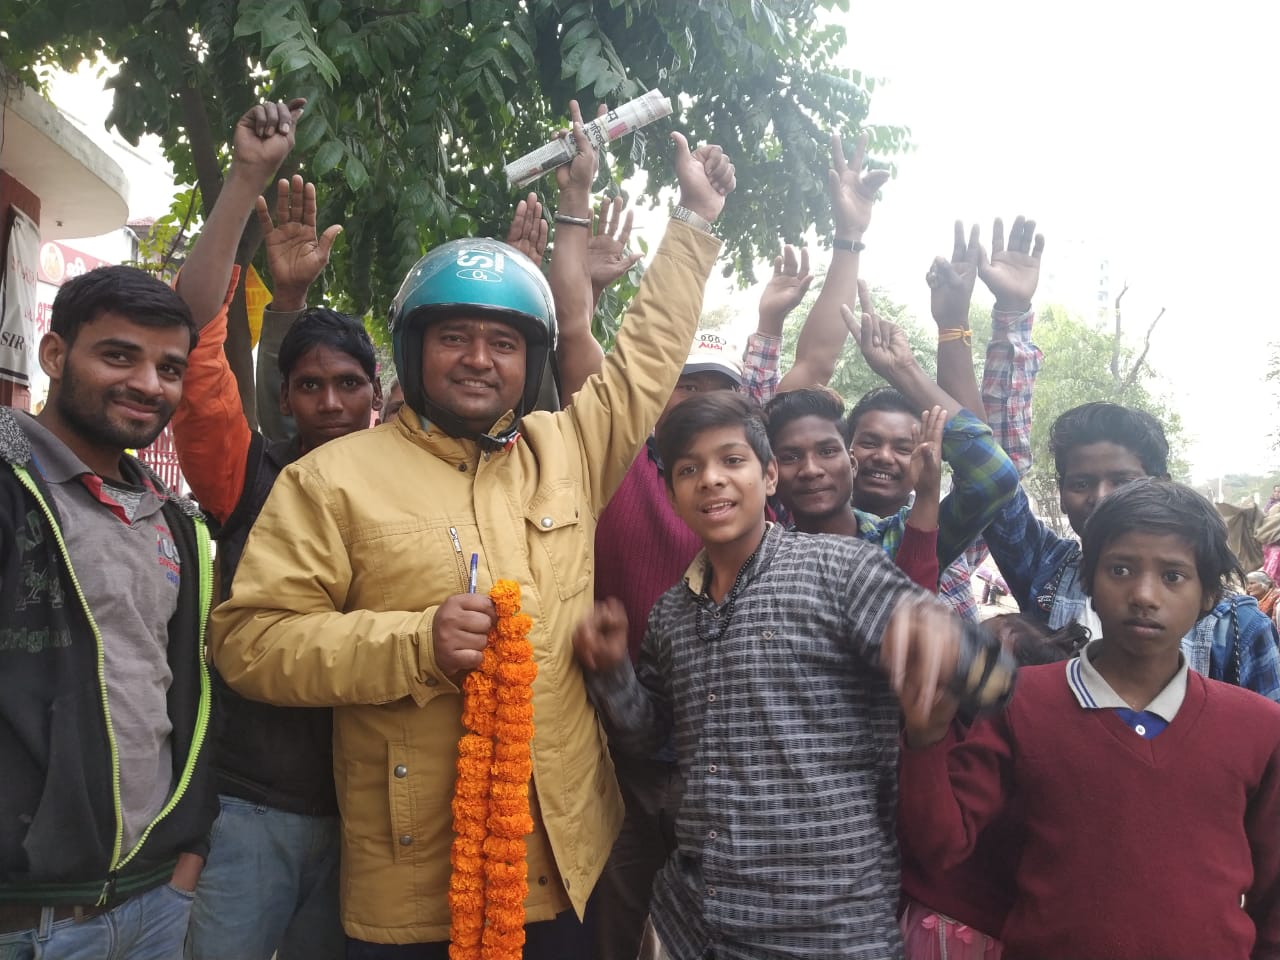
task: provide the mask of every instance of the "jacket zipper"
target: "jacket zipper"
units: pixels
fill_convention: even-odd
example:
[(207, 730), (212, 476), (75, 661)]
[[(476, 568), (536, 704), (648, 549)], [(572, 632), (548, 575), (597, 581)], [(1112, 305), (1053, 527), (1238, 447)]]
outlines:
[(123, 835), (123, 820), (121, 807), (118, 746), (114, 733), (106, 690), (105, 671), (105, 654), (100, 630), (90, 609), (73, 567), (62, 533), (50, 508), (25, 468), (14, 466), (15, 472), (21, 482), (35, 498), (52, 530), (75, 591), (92, 631), (96, 645), (98, 681), (109, 746), (112, 772), (112, 794), (116, 825), (111, 857), (108, 867), (111, 877), (105, 885), (99, 900), (100, 904), (104, 902), (114, 883), (114, 874), (118, 868)]
[(211, 706), (211, 683), (205, 654), (206, 626), (212, 595), (212, 569), (209, 538), (206, 526), (201, 519), (192, 517), (197, 537), (199, 586), (198, 654), (200, 693), (195, 732), (179, 781), (171, 798), (141, 834), (136, 844), (117, 866), (117, 870), (129, 863), (145, 843), (155, 826), (181, 802), (189, 785), (206, 735)]
[(201, 578), (200, 587), (199, 657), (201, 694), (194, 739), (175, 794), (148, 827), (128, 855), (121, 859), (121, 848), (123, 840), (123, 816), (121, 807), (118, 745), (111, 720), (105, 677), (105, 652), (100, 631), (74, 570), (62, 533), (50, 508), (25, 468), (14, 465), (14, 471), (20, 482), (35, 498), (53, 533), (82, 609), (91, 628), (96, 644), (98, 682), (110, 752), (112, 772), (112, 795), (116, 826), (111, 857), (108, 866), (109, 877), (99, 896), (98, 905), (105, 905), (115, 885), (115, 874), (136, 855), (157, 823), (177, 805), (189, 783), (194, 766), (207, 729), (210, 701), (210, 680), (204, 656), (205, 625), (212, 595), (212, 569), (209, 557), (208, 532), (202, 520), (193, 518), (196, 531)]
[(460, 592), (466, 592), (469, 584), (469, 576), (459, 535), (456, 528), (451, 526), (448, 531), (452, 543), (460, 585)]

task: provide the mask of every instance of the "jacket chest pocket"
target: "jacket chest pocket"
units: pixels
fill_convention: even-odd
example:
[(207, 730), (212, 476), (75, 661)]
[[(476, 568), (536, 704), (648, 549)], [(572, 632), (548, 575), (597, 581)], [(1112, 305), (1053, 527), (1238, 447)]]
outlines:
[(568, 599), (582, 592), (592, 581), (592, 561), (585, 526), (581, 521), (580, 512), (583, 508), (576, 486), (572, 481), (564, 480), (544, 489), (524, 508), (532, 563), (550, 568), (560, 599)]

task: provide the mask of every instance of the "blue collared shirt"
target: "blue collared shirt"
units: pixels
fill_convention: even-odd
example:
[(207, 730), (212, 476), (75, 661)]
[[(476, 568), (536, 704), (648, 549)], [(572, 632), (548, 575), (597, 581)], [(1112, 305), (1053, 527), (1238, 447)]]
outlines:
[(1174, 718), (1186, 697), (1188, 665), (1185, 655), (1180, 656), (1178, 670), (1162, 690), (1141, 710), (1134, 710), (1119, 696), (1091, 662), (1092, 654), (1097, 651), (1097, 640), (1084, 648), (1078, 656), (1066, 663), (1066, 676), (1069, 687), (1082, 709), (1111, 709), (1139, 736), (1150, 740), (1163, 731)]

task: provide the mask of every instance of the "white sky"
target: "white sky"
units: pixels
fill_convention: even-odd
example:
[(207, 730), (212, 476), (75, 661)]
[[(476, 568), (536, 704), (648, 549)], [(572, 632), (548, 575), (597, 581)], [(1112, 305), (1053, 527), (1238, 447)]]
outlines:
[[(929, 323), (924, 273), (933, 255), (949, 255), (953, 220), (979, 221), (987, 244), (992, 217), (1034, 216), (1046, 238), (1041, 304), (1056, 300), (1096, 305), (1098, 262), (1109, 260), (1113, 299), (1126, 278), (1125, 326), (1138, 339), (1162, 306), (1168, 308), (1155, 333), (1150, 359), (1189, 429), (1192, 471), (1197, 478), (1274, 468), (1280, 456), (1263, 437), (1277, 426), (1276, 396), (1264, 382), (1268, 341), (1280, 341), (1274, 298), (1272, 241), (1280, 213), (1280, 189), (1274, 176), (1279, 69), (1273, 47), (1280, 23), (1276, 5), (1230, 1), (1206, 4), (1081, 0), (1049, 4), (992, 0), (979, 4), (917, 2), (855, 3), (846, 17), (850, 65), (884, 80), (872, 96), (871, 122), (910, 126), (915, 151), (897, 159), (900, 175), (886, 186), (867, 239), (861, 272)], [(986, 291), (979, 283), (974, 302), (985, 302)]]
[[(1232, 0), (1206, 4), (1084, 0), (1046, 4), (1028, 0), (959, 4), (925, 0), (871, 4), (854, 0), (852, 12), (841, 17), (849, 33), (849, 63), (884, 80), (873, 95), (871, 121), (910, 126), (915, 151), (897, 159), (900, 175), (886, 187), (867, 240), (862, 273), (929, 320), (922, 276), (932, 256), (949, 252), (952, 220), (980, 221), (988, 241), (992, 216), (1034, 215), (1047, 240), (1043, 304), (1052, 299), (1096, 303), (1096, 263), (1108, 260), (1115, 293), (1127, 279), (1126, 325), (1136, 336), (1164, 305), (1150, 357), (1191, 434), (1190, 458), (1196, 478), (1272, 468), (1280, 458), (1265, 438), (1276, 424), (1277, 398), (1264, 382), (1268, 341), (1278, 341), (1271, 244), (1280, 210), (1280, 189), (1272, 171), (1280, 139), (1275, 130), (1280, 71), (1273, 47), (1280, 30), (1280, 6)], [(100, 126), (82, 83), (56, 100)], [(139, 190), (130, 213), (159, 215), (155, 199)], [(755, 295), (732, 298), (752, 317)], [(713, 304), (730, 296), (721, 283), (708, 297)]]
[(1034, 215), (1046, 238), (1045, 273), (1054, 270), (1054, 260), (1109, 259), (1113, 298), (1126, 278), (1131, 287), (1123, 302), (1127, 326), (1137, 337), (1162, 306), (1168, 308), (1153, 338), (1151, 359), (1192, 436), (1190, 459), (1197, 477), (1270, 468), (1280, 457), (1262, 437), (1276, 427), (1276, 397), (1264, 384), (1268, 341), (1280, 341), (1272, 295), (1275, 266), (1271, 249), (1280, 202), (1275, 176), (1277, 63), (1273, 48), (1280, 20), (1276, 5), (1232, 1), (1207, 4), (1082, 0), (1046, 4), (992, 0), (982, 4), (858, 3), (847, 19), (852, 64), (888, 80), (872, 97), (872, 122), (907, 124), (918, 150), (901, 160), (899, 178), (887, 187), (867, 242), (864, 273), (912, 296), (919, 316), (928, 317), (921, 278), (932, 253), (948, 253), (951, 220), (980, 220), (986, 241), (992, 216)]

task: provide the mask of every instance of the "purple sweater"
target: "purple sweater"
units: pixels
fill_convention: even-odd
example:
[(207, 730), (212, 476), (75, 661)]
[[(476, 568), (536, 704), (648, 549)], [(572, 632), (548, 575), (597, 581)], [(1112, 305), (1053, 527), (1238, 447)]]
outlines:
[(613, 595), (621, 600), (628, 616), (628, 647), (634, 662), (638, 654), (651, 608), (662, 593), (678, 582), (702, 546), (701, 541), (677, 515), (667, 499), (664, 479), (645, 445), (634, 460), (621, 485), (599, 517), (595, 540), (596, 571), (595, 594), (597, 601)]

